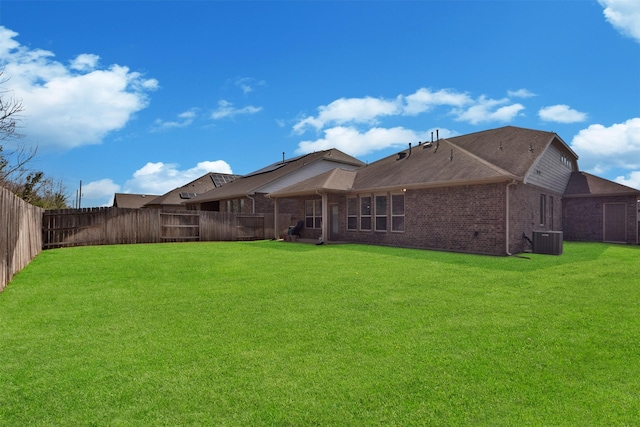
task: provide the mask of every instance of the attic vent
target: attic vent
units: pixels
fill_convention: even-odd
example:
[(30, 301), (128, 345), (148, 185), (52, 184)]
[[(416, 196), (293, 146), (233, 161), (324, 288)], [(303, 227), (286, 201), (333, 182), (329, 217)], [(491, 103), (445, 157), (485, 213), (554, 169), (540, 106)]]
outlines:
[(399, 160), (404, 159), (406, 156), (406, 152), (400, 152), (396, 154), (398, 155), (397, 160)]
[(183, 192), (181, 193), (180, 194), (180, 198), (183, 199), (188, 199), (195, 198), (197, 195), (197, 193), (191, 192)]

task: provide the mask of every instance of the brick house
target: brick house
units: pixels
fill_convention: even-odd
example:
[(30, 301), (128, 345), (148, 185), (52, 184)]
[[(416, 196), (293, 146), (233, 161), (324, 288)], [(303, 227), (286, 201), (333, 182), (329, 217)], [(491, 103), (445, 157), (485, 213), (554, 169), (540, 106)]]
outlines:
[(148, 208), (182, 210), (186, 209), (184, 202), (206, 193), (211, 190), (219, 188), (236, 180), (240, 175), (210, 172), (180, 187), (178, 187), (146, 203), (143, 207)]
[[(569, 185), (585, 174), (578, 172), (578, 157), (556, 133), (507, 126), (500, 128), (411, 146), (406, 150), (355, 170), (331, 170), (309, 179), (269, 193), (269, 197), (276, 200), (275, 210), (282, 204), (295, 205), (297, 217), (306, 221), (302, 237), (315, 239), (422, 248), (500, 255), (522, 252), (531, 248), (531, 240), (535, 231), (577, 230), (569, 233), (568, 238), (575, 238), (581, 228), (575, 224), (582, 223), (587, 229), (598, 224), (595, 213), (580, 212), (580, 202), (587, 199), (582, 186), (567, 195), (568, 207), (563, 209), (566, 190), (575, 188)], [(640, 191), (599, 179), (613, 185), (597, 192), (601, 205), (624, 203), (639, 199)], [(637, 221), (630, 213), (624, 231), (628, 244), (637, 242)], [(587, 240), (603, 240), (589, 234)], [(614, 185), (618, 192), (610, 191)]]
[(638, 203), (638, 191), (584, 172), (575, 172), (571, 177), (563, 198), (563, 218), (565, 239), (572, 240), (597, 241), (634, 244), (638, 242), (638, 227), (640, 218), (637, 211)]
[[(337, 168), (352, 170), (364, 166), (363, 162), (336, 149), (330, 149), (300, 156), (274, 163), (263, 168), (243, 176), (219, 188), (216, 188), (183, 202), (188, 209), (227, 212), (252, 213), (274, 213), (274, 200), (268, 198), (267, 194), (322, 173)], [(294, 213), (293, 204), (289, 205), (283, 202), (279, 213)]]

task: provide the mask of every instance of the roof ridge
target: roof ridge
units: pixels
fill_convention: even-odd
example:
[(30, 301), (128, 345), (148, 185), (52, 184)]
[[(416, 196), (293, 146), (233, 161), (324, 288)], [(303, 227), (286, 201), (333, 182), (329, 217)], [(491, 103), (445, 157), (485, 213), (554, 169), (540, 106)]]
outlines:
[(493, 170), (503, 175), (510, 176), (510, 177), (523, 179), (525, 177), (518, 177), (510, 172), (503, 169), (489, 161), (478, 156), (461, 147), (457, 144), (450, 140), (445, 138), (440, 138), (443, 140), (454, 146), (454, 147), (488, 167)]

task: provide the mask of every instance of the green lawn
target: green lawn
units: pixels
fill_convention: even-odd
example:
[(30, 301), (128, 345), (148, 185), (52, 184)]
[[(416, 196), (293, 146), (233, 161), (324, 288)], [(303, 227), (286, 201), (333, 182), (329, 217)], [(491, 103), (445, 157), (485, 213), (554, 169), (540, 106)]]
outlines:
[(105, 246), (58, 249), (43, 252), (9, 284), (0, 297), (0, 426), (121, 426), (235, 425), (239, 426), (458, 425), (481, 426), (640, 426), (640, 247), (565, 242), (563, 256), (490, 257), (359, 245), (322, 246), (263, 241), (259, 242)]

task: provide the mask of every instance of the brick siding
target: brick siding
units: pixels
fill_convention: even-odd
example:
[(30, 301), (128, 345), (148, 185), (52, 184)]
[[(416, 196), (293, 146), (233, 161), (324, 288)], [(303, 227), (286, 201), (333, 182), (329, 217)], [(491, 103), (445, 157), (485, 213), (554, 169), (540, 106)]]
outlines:
[(637, 200), (636, 196), (606, 196), (601, 197), (565, 198), (563, 202), (563, 216), (564, 236), (565, 240), (586, 241), (604, 241), (604, 205), (607, 203), (626, 203), (627, 207), (626, 230), (627, 244), (638, 244), (638, 233)]

